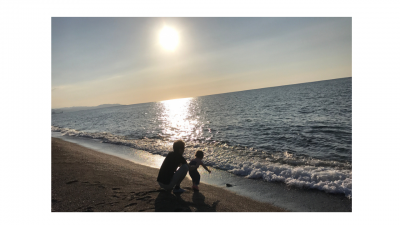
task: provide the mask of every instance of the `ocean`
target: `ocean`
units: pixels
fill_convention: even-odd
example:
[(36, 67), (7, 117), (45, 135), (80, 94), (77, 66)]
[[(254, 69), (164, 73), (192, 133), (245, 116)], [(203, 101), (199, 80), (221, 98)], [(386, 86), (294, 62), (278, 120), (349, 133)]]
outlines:
[(351, 200), (352, 196), (352, 77), (339, 79), (275, 87), (205, 96), (139, 104), (127, 105), (57, 114), (52, 115), (51, 130), (65, 136), (99, 140), (103, 143), (124, 146), (164, 157), (171, 150), (173, 141), (181, 139), (186, 142), (184, 157), (188, 160), (192, 159), (197, 150), (202, 150), (205, 156), (203, 161), (206, 165), (244, 179), (283, 184), (303, 190), (318, 191), (336, 195), (342, 195)]

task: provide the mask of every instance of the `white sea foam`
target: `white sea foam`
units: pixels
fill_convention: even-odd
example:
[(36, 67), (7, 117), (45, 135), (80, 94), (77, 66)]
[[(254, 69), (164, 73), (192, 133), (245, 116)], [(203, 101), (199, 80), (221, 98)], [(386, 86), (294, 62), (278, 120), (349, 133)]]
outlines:
[(240, 164), (235, 168), (228, 171), (248, 178), (261, 179), (268, 181), (283, 182), (291, 186), (294, 186), (302, 188), (309, 188), (321, 190), (330, 193), (344, 193), (346, 197), (351, 198), (352, 192), (352, 172), (348, 170), (337, 170), (330, 168), (320, 168), (313, 166), (307, 166), (295, 167), (283, 164), (267, 163), (249, 163), (247, 162), (241, 165)]
[[(223, 144), (192, 144), (188, 143), (184, 156), (188, 160), (192, 158), (196, 151), (200, 149), (205, 153), (205, 157), (204, 161), (206, 165), (225, 170), (237, 175), (244, 176), (251, 179), (262, 179), (268, 182), (283, 182), (288, 185), (303, 188), (317, 189), (329, 193), (338, 193), (343, 194), (350, 199), (352, 198), (352, 173), (351, 166), (347, 166), (339, 162), (297, 158), (286, 152), (281, 154), (269, 155), (265, 155), (262, 151), (258, 151), (252, 148), (236, 148)], [(64, 135), (100, 139), (104, 142), (121, 145), (125, 145), (133, 148), (147, 151), (154, 154), (165, 155), (172, 150), (172, 143), (157, 139), (128, 140), (123, 137), (114, 135), (107, 133), (93, 133), (78, 131), (71, 129), (52, 126), (52, 131), (60, 132)]]

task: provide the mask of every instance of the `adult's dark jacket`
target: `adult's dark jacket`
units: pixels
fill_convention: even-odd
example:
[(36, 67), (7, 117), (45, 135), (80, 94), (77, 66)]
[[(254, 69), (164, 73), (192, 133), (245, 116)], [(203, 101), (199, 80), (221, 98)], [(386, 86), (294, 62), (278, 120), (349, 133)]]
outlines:
[(183, 156), (178, 153), (173, 152), (169, 152), (162, 164), (158, 174), (157, 181), (167, 185), (169, 184), (176, 170), (180, 164), (187, 164), (187, 162), (184, 158)]

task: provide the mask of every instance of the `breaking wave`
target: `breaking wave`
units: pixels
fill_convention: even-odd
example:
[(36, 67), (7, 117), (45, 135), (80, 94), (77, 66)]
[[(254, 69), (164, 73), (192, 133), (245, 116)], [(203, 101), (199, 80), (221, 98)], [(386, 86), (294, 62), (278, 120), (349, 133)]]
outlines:
[[(288, 185), (300, 188), (321, 190), (328, 193), (343, 194), (350, 199), (352, 198), (352, 171), (351, 164), (342, 162), (322, 160), (297, 156), (286, 151), (272, 154), (252, 148), (237, 146), (230, 146), (225, 143), (193, 143), (187, 142), (184, 157), (188, 160), (192, 158), (196, 151), (201, 149), (205, 155), (204, 161), (207, 166), (211, 166), (218, 169), (224, 170), (237, 175), (252, 179), (261, 179), (267, 182), (282, 182)], [(125, 137), (103, 132), (89, 132), (79, 131), (72, 129), (53, 126), (50, 128), (54, 132), (60, 132), (66, 136), (82, 137), (96, 139), (100, 139), (105, 143), (123, 145), (142, 150), (155, 154), (166, 156), (172, 149), (172, 142), (159, 139), (151, 139), (147, 138), (131, 140)]]

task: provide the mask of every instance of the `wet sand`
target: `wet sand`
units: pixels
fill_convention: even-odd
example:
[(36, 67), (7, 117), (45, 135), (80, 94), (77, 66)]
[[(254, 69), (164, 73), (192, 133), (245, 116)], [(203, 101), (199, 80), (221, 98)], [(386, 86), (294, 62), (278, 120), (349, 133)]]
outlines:
[(158, 174), (158, 169), (144, 166), (113, 156), (105, 154), (56, 138), (52, 138), (51, 170), (51, 212), (58, 212), (284, 212), (284, 209), (265, 203), (258, 202), (236, 194), (225, 189), (205, 184), (200, 184), (200, 192), (192, 192), (191, 187), (191, 181), (187, 178), (182, 182), (181, 187), (186, 190), (183, 194), (177, 195), (163, 191), (158, 185), (156, 178)]

